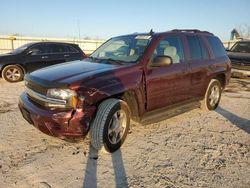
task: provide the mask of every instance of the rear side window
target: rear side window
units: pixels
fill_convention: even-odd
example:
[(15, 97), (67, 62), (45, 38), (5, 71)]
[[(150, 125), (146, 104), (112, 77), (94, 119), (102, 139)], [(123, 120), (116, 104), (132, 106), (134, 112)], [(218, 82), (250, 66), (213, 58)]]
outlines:
[(216, 59), (217, 58), (226, 56), (226, 52), (224, 47), (220, 40), (216, 37), (212, 36), (208, 36), (208, 38), (207, 36), (208, 42), (211, 47), (213, 53)]
[(189, 48), (190, 56), (191, 60), (199, 60), (208, 59), (209, 56), (208, 55), (207, 49), (205, 47), (202, 41), (201, 41), (199, 37), (195, 36), (187, 36), (187, 39)]
[(56, 53), (64, 53), (68, 51), (65, 47), (65, 45), (52, 44), (48, 44), (47, 46), (48, 50), (48, 53), (53, 53), (51, 54)]

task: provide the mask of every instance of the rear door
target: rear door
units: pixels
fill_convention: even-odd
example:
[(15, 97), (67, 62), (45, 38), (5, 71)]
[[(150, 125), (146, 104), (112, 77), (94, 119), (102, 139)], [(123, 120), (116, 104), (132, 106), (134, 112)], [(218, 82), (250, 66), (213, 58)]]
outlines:
[[(154, 50), (148, 69), (146, 75), (147, 104), (147, 112), (152, 110), (170, 105), (186, 100), (190, 98), (190, 77), (189, 66), (185, 60), (184, 56), (183, 41), (182, 37), (176, 36), (168, 36), (161, 39), (158, 44)], [(161, 67), (155, 67), (149, 66), (153, 63), (153, 59), (158, 56), (163, 56), (161, 55), (166, 55), (172, 57), (173, 61), (172, 65)]]
[(211, 62), (208, 50), (208, 48), (206, 47), (204, 38), (201, 37), (196, 35), (187, 35), (186, 37), (186, 41), (188, 46), (188, 50), (189, 52), (188, 56), (191, 73), (191, 88), (190, 90), (192, 97), (201, 97), (204, 93), (204, 87), (205, 83), (207, 80), (209, 68)]
[(49, 66), (61, 63), (66, 62), (65, 52), (66, 52), (65, 48), (63, 44), (50, 43), (49, 42), (46, 46), (48, 52), (47, 61), (47, 66)]
[(84, 58), (84, 55), (80, 52), (78, 50), (75, 46), (76, 45), (65, 45), (67, 44), (64, 45), (65, 51), (65, 55), (64, 53), (65, 61), (70, 61), (79, 60)]

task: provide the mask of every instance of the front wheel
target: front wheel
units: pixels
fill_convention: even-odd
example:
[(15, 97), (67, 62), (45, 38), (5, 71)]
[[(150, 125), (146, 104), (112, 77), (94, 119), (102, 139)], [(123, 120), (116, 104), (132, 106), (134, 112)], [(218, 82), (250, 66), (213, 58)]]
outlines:
[(98, 150), (99, 150), (104, 146), (107, 151), (112, 152), (113, 152), (120, 148), (126, 138), (126, 137), (128, 133), (130, 121), (129, 109), (127, 105), (124, 101), (117, 99), (107, 99), (100, 104), (97, 110), (97, 113), (95, 118), (91, 125), (90, 130), (91, 143), (94, 148)]
[(7, 81), (10, 82), (18, 82), (23, 80), (24, 75), (23, 71), (19, 66), (13, 65), (9, 65), (5, 67), (2, 72), (2, 78)]
[(212, 110), (216, 109), (219, 104), (221, 96), (221, 91), (222, 91), (221, 87), (221, 83), (216, 79), (212, 79), (209, 84), (204, 98), (202, 102), (201, 103), (201, 108), (205, 110)]

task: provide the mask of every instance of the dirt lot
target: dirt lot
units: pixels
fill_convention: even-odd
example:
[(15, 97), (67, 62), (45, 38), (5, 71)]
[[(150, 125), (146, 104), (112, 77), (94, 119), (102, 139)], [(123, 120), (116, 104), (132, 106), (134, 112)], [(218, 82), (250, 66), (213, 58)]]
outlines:
[(196, 109), (157, 123), (141, 126), (132, 126), (130, 133), (122, 149), (111, 155), (101, 151), (97, 160), (95, 151), (89, 147), (89, 140), (73, 143), (66, 142), (43, 134), (24, 121), (17, 107), (18, 96), (24, 88), (24, 83), (10, 84), (0, 80), (0, 181), (0, 187), (15, 187), (22, 188), (37, 187), (41, 188), (82, 187), (206, 187), (250, 187), (250, 80), (240, 80), (234, 79), (223, 94), (221, 104), (216, 111), (206, 112)]

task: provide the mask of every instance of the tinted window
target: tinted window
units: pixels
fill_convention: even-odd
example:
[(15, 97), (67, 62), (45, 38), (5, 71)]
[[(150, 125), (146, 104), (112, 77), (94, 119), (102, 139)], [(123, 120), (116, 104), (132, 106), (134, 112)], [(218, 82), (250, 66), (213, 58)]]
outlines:
[(164, 39), (160, 41), (160, 42), (156, 48), (154, 52), (154, 56), (169, 56), (173, 59), (173, 63), (177, 63), (184, 62), (183, 47), (181, 39), (178, 37), (168, 37)]
[(220, 40), (216, 37), (212, 36), (209, 36), (208, 38), (207, 36), (208, 42), (210, 45), (212, 49), (212, 51), (213, 53), (216, 58), (225, 56), (226, 54), (225, 48), (224, 47)]
[(208, 51), (206, 47), (205, 46), (204, 42), (200, 39), (199, 39), (201, 47), (202, 53), (203, 60), (204, 59), (209, 59)]
[(48, 44), (47, 46), (48, 50), (48, 53), (64, 53), (68, 51), (65, 47), (65, 45), (52, 44)]
[(188, 43), (190, 55), (190, 58), (193, 60), (199, 60), (203, 59), (202, 56), (202, 52), (200, 44), (198, 37), (194, 36), (187, 36)]
[(237, 42), (232, 48), (230, 51), (235, 52), (250, 53), (250, 42)]
[(67, 45), (62, 45), (62, 46), (64, 50), (64, 52), (73, 53), (77, 53), (78, 52), (73, 46)]
[(45, 54), (46, 53), (45, 46), (46, 45), (36, 45), (32, 47), (31, 46), (30, 51), (32, 51), (31, 55), (38, 55)]
[(68, 50), (68, 52), (75, 53), (79, 52), (73, 47), (71, 46), (66, 46)]

